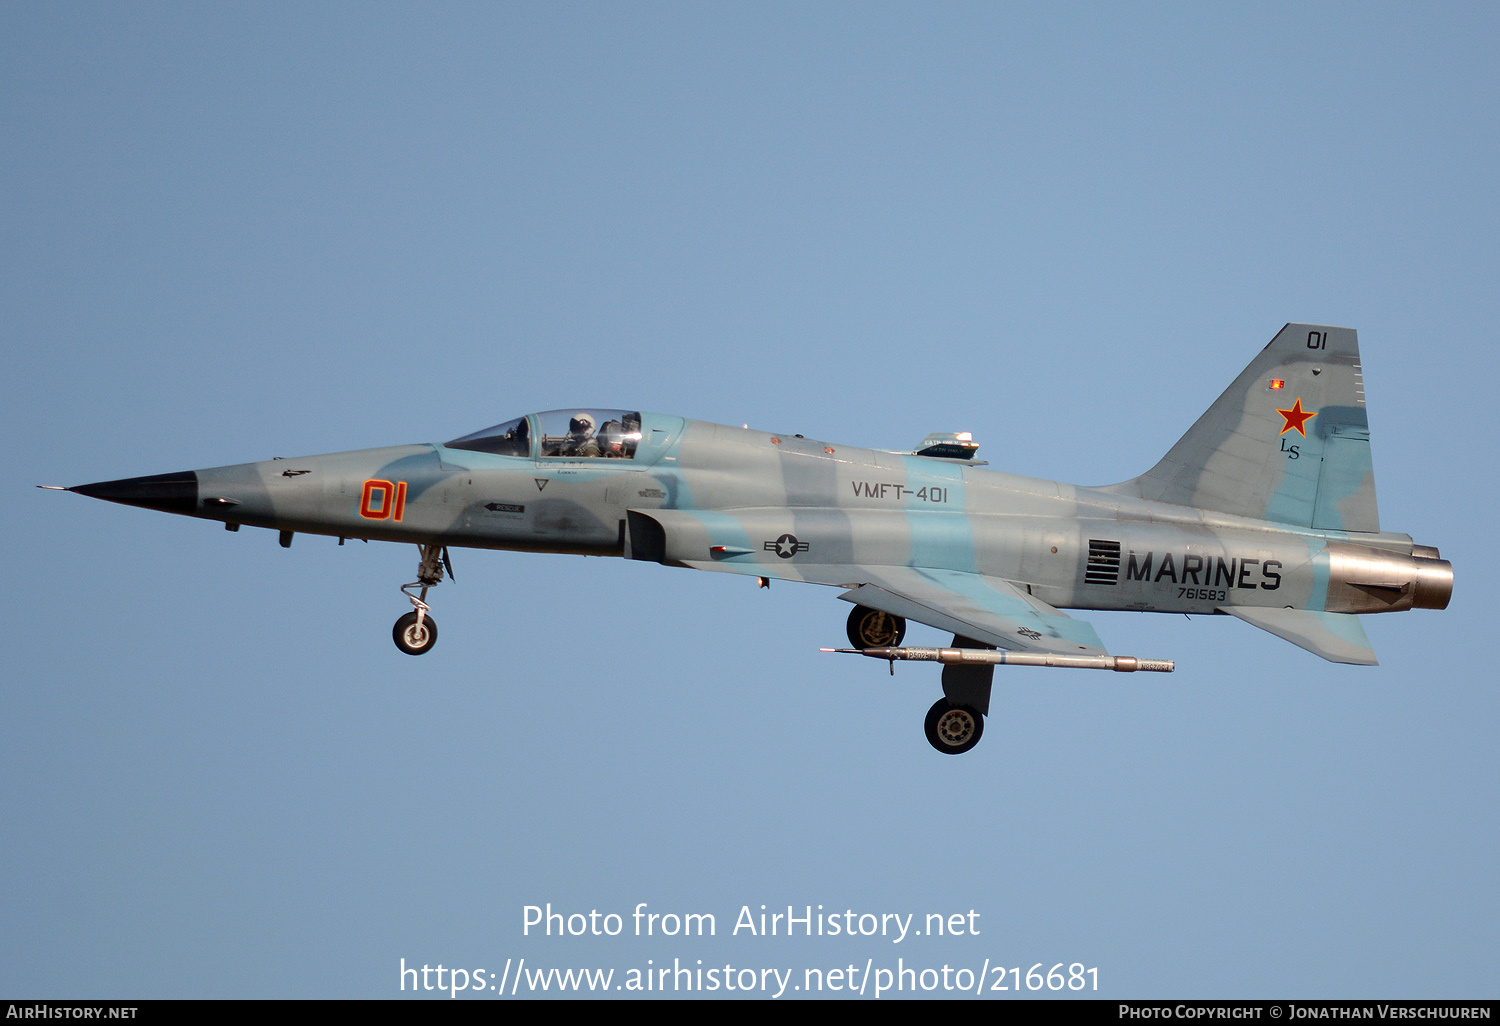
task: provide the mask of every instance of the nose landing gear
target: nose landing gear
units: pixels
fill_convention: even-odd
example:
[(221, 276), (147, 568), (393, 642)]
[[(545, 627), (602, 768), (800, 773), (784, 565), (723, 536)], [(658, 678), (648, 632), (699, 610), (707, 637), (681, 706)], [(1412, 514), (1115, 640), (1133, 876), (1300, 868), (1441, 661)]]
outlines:
[[(421, 554), (418, 570), (418, 580), (401, 586), (401, 590), (413, 605), (413, 611), (398, 618), (393, 628), (393, 639), (399, 650), (410, 655), (422, 655), (433, 647), (438, 639), (435, 621), (428, 614), (431, 608), (425, 601), (428, 590), (443, 580), (445, 566), (450, 580), (454, 577), (446, 546), (433, 543), (419, 546)], [(410, 591), (414, 588), (420, 588), (420, 594), (414, 595)]]
[[(425, 615), (428, 608), (424, 602), (416, 611), (407, 613), (398, 618), (393, 628), (393, 639), (399, 650), (410, 655), (419, 655), (425, 653), (435, 645), (437, 637), (436, 621)], [(413, 603), (420, 600), (413, 598)]]

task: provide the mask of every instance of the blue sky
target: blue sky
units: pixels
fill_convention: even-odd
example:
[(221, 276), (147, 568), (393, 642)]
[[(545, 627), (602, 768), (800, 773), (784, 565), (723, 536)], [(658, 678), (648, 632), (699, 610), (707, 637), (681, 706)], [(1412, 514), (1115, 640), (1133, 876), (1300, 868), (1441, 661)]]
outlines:
[[(678, 959), (747, 966), (1084, 964), (1098, 969), (1099, 997), (1494, 996), (1500, 932), (1493, 650), (1495, 477), (1496, 11), (1489, 5), (61, 5), (0, 8), (0, 323), (5, 341), (6, 619), (15, 629), (0, 699), (0, 989), (15, 996), (398, 996), (398, 961), (501, 969), (505, 962), (626, 969)], [(1360, 330), (1383, 526), (1440, 547), (1458, 575), (1451, 609), (1365, 619), (1380, 667), (1336, 667), (1232, 619), (1089, 614), (1111, 651), (1178, 660), (1170, 678), (1002, 669), (984, 743), (960, 760), (930, 752), (920, 719), (938, 693), (937, 671), (819, 655), (844, 634), (835, 593), (582, 557), (455, 551), (456, 579), (433, 594), (443, 642), (419, 660), (389, 643), (415, 550), (242, 531), (32, 488), (460, 435), (523, 413), (568, 405), (639, 408), (883, 448), (968, 429), (996, 468), (1092, 485), (1146, 470), (1287, 320), (1349, 325)], [(887, 940), (729, 936), (741, 905), (916, 914), (979, 911), (980, 936)], [(524, 937), (523, 906), (714, 913), (714, 939)]]

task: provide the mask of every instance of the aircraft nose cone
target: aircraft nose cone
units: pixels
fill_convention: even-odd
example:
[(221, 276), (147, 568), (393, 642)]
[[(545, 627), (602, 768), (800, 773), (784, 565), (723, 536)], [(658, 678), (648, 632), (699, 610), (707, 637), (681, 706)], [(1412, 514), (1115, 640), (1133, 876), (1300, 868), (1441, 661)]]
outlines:
[(192, 513), (198, 510), (198, 481), (196, 471), (174, 473), (130, 478), (75, 486), (68, 490), (84, 495), (114, 502), (169, 512)]

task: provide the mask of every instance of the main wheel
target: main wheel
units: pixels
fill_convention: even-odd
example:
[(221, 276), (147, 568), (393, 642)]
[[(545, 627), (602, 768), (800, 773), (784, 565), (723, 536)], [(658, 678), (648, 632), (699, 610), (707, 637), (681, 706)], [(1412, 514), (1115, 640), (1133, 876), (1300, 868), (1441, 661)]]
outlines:
[(974, 748), (982, 737), (984, 718), (979, 712), (967, 706), (954, 705), (945, 697), (939, 699), (930, 709), (925, 719), (924, 728), (929, 743), (940, 752), (951, 755), (963, 754)]
[(892, 647), (899, 646), (904, 637), (906, 626), (904, 618), (867, 607), (857, 605), (851, 612), (846, 625), (847, 635), (853, 647), (861, 649), (877, 647)]
[(417, 614), (413, 611), (398, 618), (393, 628), (393, 638), (396, 645), (401, 651), (411, 655), (420, 655), (431, 649), (437, 640), (437, 630), (435, 622), (430, 615), (424, 615), (420, 626), (417, 621)]

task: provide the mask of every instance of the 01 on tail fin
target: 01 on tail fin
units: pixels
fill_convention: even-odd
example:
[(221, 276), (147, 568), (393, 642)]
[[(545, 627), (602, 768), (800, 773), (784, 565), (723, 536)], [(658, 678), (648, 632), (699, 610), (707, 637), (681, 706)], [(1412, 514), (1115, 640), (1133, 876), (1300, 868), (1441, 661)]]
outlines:
[(1287, 324), (1154, 468), (1144, 475), (1108, 489), (1142, 498), (1316, 529), (1377, 533), (1379, 526), (1357, 334), (1354, 329), (1306, 324)]

